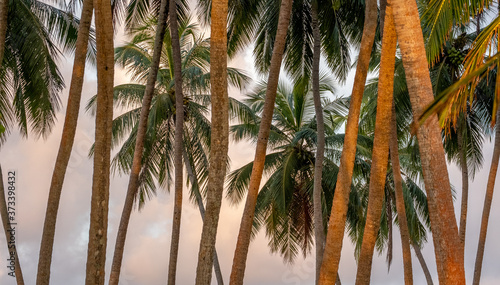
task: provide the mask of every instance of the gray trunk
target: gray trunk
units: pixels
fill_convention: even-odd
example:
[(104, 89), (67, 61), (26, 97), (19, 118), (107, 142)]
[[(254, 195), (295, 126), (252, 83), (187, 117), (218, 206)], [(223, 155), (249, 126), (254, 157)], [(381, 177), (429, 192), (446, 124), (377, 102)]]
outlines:
[(428, 285), (433, 285), (432, 277), (426, 263), (420, 248), (417, 243), (411, 242), (412, 246), (414, 250), (418, 260), (424, 273)]

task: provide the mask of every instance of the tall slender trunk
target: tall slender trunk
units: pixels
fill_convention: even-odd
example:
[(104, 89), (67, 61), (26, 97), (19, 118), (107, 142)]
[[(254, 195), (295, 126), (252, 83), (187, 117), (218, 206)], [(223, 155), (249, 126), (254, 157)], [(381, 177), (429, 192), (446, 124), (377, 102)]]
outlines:
[(374, 138), (374, 145), (372, 153), (372, 159), (369, 189), (369, 196), (366, 220), (358, 265), (356, 280), (356, 284), (369, 284), (370, 280), (373, 254), (378, 232), (380, 227), (380, 220), (384, 201), (385, 185), (388, 161), (389, 147), (389, 141), (391, 125), (387, 123), (391, 120), (391, 112), (393, 97), (393, 90), (395, 59), (397, 39), (394, 27), (392, 16), (391, 1), (387, 1), (382, 41), (381, 60), (379, 76), (377, 105)]
[(82, 10), (78, 32), (71, 82), (68, 98), (68, 102), (60, 145), (54, 168), (49, 194), (40, 248), (36, 285), (48, 285), (50, 281), (50, 271), (58, 209), (64, 180), (74, 141), (76, 131), (82, 91), (89, 37), (93, 11), (93, 0), (84, 0)]
[(421, 266), (423, 271), (428, 285), (433, 285), (432, 277), (426, 263), (420, 248), (417, 244), (412, 241), (410, 241), (414, 250), (418, 260)]
[(248, 192), (237, 241), (230, 278), (230, 285), (243, 285), (244, 275), (248, 253), (257, 198), (263, 172), (267, 146), (274, 109), (274, 107), (282, 60), (292, 9), (292, 0), (282, 0), (279, 14), (277, 31), (275, 39), (268, 78), (266, 93), (266, 97), (262, 114), (262, 119), (260, 125), (252, 172), (250, 179)]
[[(500, 110), (499, 108), (496, 115), (497, 117), (497, 121), (494, 144), (494, 148), (487, 185), (483, 209), (480, 231), (478, 245), (474, 270), (473, 285), (479, 285), (480, 281), (484, 252), (485, 245), (489, 219), (492, 201), (494, 192), (495, 184), (499, 162), (500, 154)], [(500, 88), (500, 76), (497, 75), (496, 82), (496, 89)]]
[(8, 13), (9, 5), (8, 5), (10, 0), (0, 0), (0, 66), (2, 65), (5, 46), (6, 35), (8, 22)]
[[(435, 249), (436, 261), (440, 284), (451, 284), (456, 285), (465, 284), (464, 261), (462, 251), (456, 249), (461, 245), (458, 234), (458, 229), (455, 218), (452, 196), (445, 157), (441, 137), (441, 131), (436, 116), (432, 116), (425, 124), (419, 127), (417, 134), (419, 145), (423, 174), (427, 196), (432, 233)], [(395, 25), (400, 47), (413, 111), (414, 121), (418, 120), (424, 108), (433, 101), (433, 91), (428, 69), (423, 38), (417, 6), (415, 0), (402, 0), (393, 2), (393, 13)]]
[(463, 253), (465, 253), (465, 245), (466, 229), (467, 217), (468, 199), (469, 181), (467, 161), (467, 139), (465, 135), (465, 139), (463, 132), (466, 131), (465, 121), (466, 119), (465, 114), (462, 114), (459, 123), (457, 130), (457, 138), (459, 157), (459, 161), (461, 170), (462, 182), (462, 189), (461, 208), (459, 228), (459, 236)]
[(377, 25), (377, 0), (365, 0), (365, 19), (359, 57), (356, 71), (346, 127), (346, 131), (339, 172), (334, 195), (325, 246), (320, 274), (319, 284), (324, 285), (334, 285), (337, 278), (345, 226), (347, 210), (356, 150), (358, 131), (358, 123), (360, 112), (360, 108), (363, 95), (374, 38)]
[(324, 157), (325, 141), (325, 133), (323, 114), (321, 103), (319, 76), (319, 70), (321, 50), (321, 38), (318, 20), (318, 0), (312, 0), (312, 22), (314, 46), (313, 47), (312, 78), (312, 85), (317, 127), (317, 142), (316, 155), (314, 169), (313, 203), (314, 211), (315, 247), (316, 245), (316, 285), (319, 281), (319, 276), (325, 243), (325, 236), (323, 220), (322, 201), (322, 174)]
[(412, 285), (413, 283), (412, 261), (411, 256), (410, 239), (403, 193), (403, 180), (401, 174), (400, 164), (399, 159), (398, 144), (397, 131), (396, 114), (394, 100), (393, 100), (391, 124), (390, 155), (394, 180), (396, 207), (398, 217), (402, 248), (404, 275), (405, 285)]
[[(184, 159), (184, 163), (186, 166), (186, 172), (191, 181), (193, 190), (198, 206), (202, 220), (204, 220), (205, 216), (205, 209), (203, 199), (201, 195), (197, 176), (192, 166), (188, 156), (185, 150), (183, 152)], [(216, 249), (214, 249), (214, 256), (213, 261), (214, 265), (213, 265), (218, 285), (223, 285), (223, 279), (222, 275), (219, 261)]]
[(113, 30), (111, 4), (110, 0), (94, 0), (96, 35), (97, 59), (97, 99), (96, 122), (93, 180), (92, 185), (89, 237), (86, 270), (86, 285), (104, 285), (108, 220), (109, 189), (110, 175), (110, 158), (111, 138), (113, 111), (113, 89), (114, 65)]
[(209, 167), (209, 174), (207, 188), (207, 203), (200, 244), (196, 276), (196, 285), (209, 285), (211, 281), (212, 268), (218, 224), (226, 173), (226, 168), (229, 138), (229, 126), (227, 78), (227, 22), (228, 0), (213, 0), (211, 11), (210, 65), (211, 103), (212, 107), (211, 112), (212, 116), (211, 143)]
[(148, 76), (139, 119), (133, 159), (127, 192), (118, 230), (115, 246), (113, 259), (110, 276), (109, 285), (118, 285), (127, 232), (134, 201), (139, 185), (139, 178), (142, 165), (142, 158), (148, 118), (156, 80), (159, 68), (161, 53), (163, 46), (163, 39), (165, 35), (168, 0), (162, 0), (161, 2), (158, 22), (156, 31), (152, 62)]
[[(15, 277), (18, 285), (24, 285), (24, 280), (20, 263), (19, 258), (17, 252), (17, 248), (15, 240), (15, 234), (11, 230), (11, 225), (9, 221), (8, 209), (7, 208), (7, 202), (5, 198), (5, 192), (3, 178), (3, 174), (2, 169), (0, 164), (0, 214), (1, 218), (6, 239), (6, 243), (9, 255), (14, 257), (15, 261), (14, 270)], [(15, 200), (13, 204), (15, 207)], [(10, 260), (9, 265), (10, 267)], [(10, 201), (9, 206), (11, 202)]]
[(182, 162), (183, 144), (184, 105), (183, 101), (182, 82), (182, 75), (181, 68), (182, 68), (180, 47), (178, 31), (176, 7), (176, 0), (170, 0), (169, 7), (169, 24), (171, 37), (174, 67), (175, 101), (175, 130), (174, 151), (175, 185), (174, 212), (173, 216), (172, 231), (168, 277), (168, 285), (174, 285), (176, 278), (176, 270), (179, 244), (181, 220), (182, 204), (183, 176), (183, 166)]

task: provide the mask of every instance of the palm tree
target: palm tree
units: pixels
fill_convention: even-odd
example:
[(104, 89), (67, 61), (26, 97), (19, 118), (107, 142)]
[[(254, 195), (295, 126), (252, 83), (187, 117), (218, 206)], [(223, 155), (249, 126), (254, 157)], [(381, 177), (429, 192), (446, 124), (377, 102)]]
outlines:
[(3, 61), (3, 57), (5, 46), (5, 41), (6, 37), (8, 20), (9, 0), (0, 0), (0, 66)]
[[(384, 193), (385, 187), (391, 127), (387, 122), (391, 120), (392, 114), (395, 58), (397, 39), (393, 23), (391, 2), (387, 0), (387, 4), (384, 13), (385, 17), (384, 19), (380, 67), (377, 103), (376, 119), (374, 133), (374, 146), (372, 154), (372, 162), (369, 187), (369, 196), (365, 228), (363, 232), (363, 240), (361, 248), (356, 279), (356, 284), (369, 284), (370, 282), (372, 259), (380, 223), (380, 217), (384, 200)], [(406, 281), (411, 283), (411, 279)]]
[(253, 221), (258, 192), (262, 176), (265, 159), (266, 150), (269, 136), (275, 102), (280, 70), (286, 38), (292, 10), (292, 0), (284, 0), (281, 4), (278, 20), (278, 25), (275, 37), (272, 55), (269, 70), (268, 83), (266, 91), (266, 98), (263, 110), (261, 124), (259, 128), (259, 137), (256, 149), (253, 167), (249, 185), (249, 189), (240, 227), (233, 263), (230, 280), (231, 285), (243, 285), (244, 274), (250, 241)]
[[(210, 104), (210, 96), (206, 95), (210, 88), (210, 75), (208, 68), (210, 61), (210, 51), (209, 42), (200, 35), (198, 26), (191, 23), (190, 17), (183, 17), (179, 22), (179, 32), (180, 36), (183, 72), (183, 91), (187, 95), (184, 110), (186, 119), (184, 131), (185, 135), (185, 150), (191, 161), (184, 159), (186, 169), (192, 168), (196, 175), (196, 181), (187, 173), (192, 185), (191, 189), (193, 198), (197, 196), (194, 192), (199, 191), (205, 184), (208, 161), (205, 152), (209, 152), (210, 124), (206, 116), (207, 110), (205, 106)], [(172, 153), (174, 124), (177, 117), (174, 96), (174, 85), (172, 53), (170, 32), (166, 29), (156, 85), (146, 126), (144, 145), (141, 160), (141, 167), (137, 182), (138, 191), (132, 196), (129, 217), (135, 203), (142, 207), (147, 198), (155, 193), (155, 179), (161, 185), (168, 188), (172, 175)], [(129, 174), (133, 165), (134, 149), (138, 134), (138, 125), (144, 93), (150, 69), (157, 23), (156, 18), (149, 18), (140, 26), (135, 26), (133, 40), (115, 49), (116, 61), (122, 67), (129, 70), (133, 80), (137, 81), (141, 84), (125, 84), (114, 87), (114, 107), (126, 108), (126, 112), (113, 120), (113, 146), (117, 146), (126, 138), (112, 163), (113, 168), (124, 174)], [(229, 84), (241, 88), (250, 80), (239, 69), (228, 68)], [(96, 97), (93, 97), (87, 106), (88, 110), (95, 112)], [(201, 200), (195, 199), (199, 206), (205, 208)], [(194, 157), (206, 157), (201, 162)], [(194, 142), (188, 142), (191, 137), (197, 138)], [(198, 146), (198, 148), (189, 147), (189, 145)], [(189, 161), (194, 166), (188, 165)]]
[(211, 16), (211, 24), (210, 55), (211, 59), (210, 68), (211, 75), (210, 79), (212, 102), (211, 119), (213, 132), (210, 138), (211, 142), (209, 170), (209, 174), (207, 188), (207, 202), (200, 244), (195, 285), (207, 285), (211, 283), (211, 276), (216, 237), (225, 178), (228, 147), (229, 127), (228, 101), (227, 54), (227, 34), (228, 0), (212, 1)]
[[(448, 175), (441, 139), (440, 128), (436, 117), (431, 117), (427, 123), (419, 128), (417, 134), (429, 208), (429, 213), (435, 248), (436, 260), (440, 284), (465, 284), (465, 279), (463, 255), (455, 250), (461, 245), (458, 235), (458, 228), (456, 224)], [(396, 1), (393, 6), (393, 14), (406, 74), (408, 88), (412, 105), (414, 119), (418, 121), (426, 105), (433, 101), (432, 86), (427, 65), (423, 37), (416, 2), (406, 1)]]
[(86, 269), (86, 284), (104, 284), (108, 220), (109, 187), (110, 171), (110, 158), (111, 138), (113, 111), (113, 91), (114, 63), (113, 30), (111, 2), (103, 0), (96, 0), (94, 4), (96, 32), (97, 60), (97, 82), (98, 80), (97, 96), (95, 145), (94, 154), (94, 166), (91, 203), (89, 238)]
[(93, 8), (93, 0), (87, 0), (83, 2), (82, 12), (78, 29), (78, 37), (75, 46), (75, 55), (68, 99), (68, 103), (60, 146), (55, 165), (50, 188), (45, 219), (40, 248), (37, 278), (37, 284), (49, 284), (50, 278), (50, 271), (55, 232), (57, 213), (65, 175), (72, 149), (76, 130), (82, 90), (87, 53), (88, 49)]
[(153, 48), (153, 56), (143, 99), (141, 113), (138, 124), (137, 137), (135, 143), (133, 163), (130, 173), (129, 183), (116, 241), (109, 283), (112, 285), (117, 285), (119, 282), (119, 278), (129, 220), (132, 211), (134, 198), (138, 190), (138, 181), (141, 168), (141, 162), (144, 145), (144, 138), (146, 134), (146, 126), (148, 119), (149, 113), (160, 62), (163, 40), (165, 35), (167, 12), (167, 0), (162, 0), (160, 8), (158, 22)]
[(174, 209), (170, 254), (168, 280), (168, 285), (175, 285), (176, 272), (181, 220), (182, 202), (183, 178), (183, 165), (182, 161), (183, 153), (183, 137), (184, 107), (182, 85), (182, 75), (181, 66), (182, 62), (177, 23), (176, 0), (169, 0), (169, 15), (170, 13), (169, 24), (171, 37), (172, 55), (174, 70), (174, 85), (176, 113), (175, 128), (174, 155), (175, 183), (174, 188), (175, 188)]
[(346, 133), (340, 166), (339, 175), (336, 187), (336, 194), (333, 199), (332, 209), (335, 209), (330, 216), (323, 260), (320, 272), (319, 284), (324, 285), (334, 285), (337, 279), (337, 274), (340, 258), (349, 198), (349, 191), (351, 187), (352, 173), (354, 165), (355, 153), (358, 130), (358, 121), (364, 86), (366, 80), (372, 47), (374, 42), (375, 32), (377, 24), (377, 5), (376, 1), (365, 1), (365, 19), (361, 44), (350, 106), (349, 114), (346, 125)]

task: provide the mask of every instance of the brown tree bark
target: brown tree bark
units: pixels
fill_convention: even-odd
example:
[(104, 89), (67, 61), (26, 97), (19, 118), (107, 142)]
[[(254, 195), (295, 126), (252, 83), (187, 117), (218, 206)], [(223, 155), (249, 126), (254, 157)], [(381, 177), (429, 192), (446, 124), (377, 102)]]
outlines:
[(174, 169), (175, 182), (174, 186), (175, 190), (174, 207), (170, 253), (168, 277), (168, 285), (174, 285), (176, 278), (176, 272), (180, 233), (182, 205), (183, 177), (183, 165), (182, 161), (183, 151), (183, 135), (184, 113), (184, 107), (182, 85), (182, 64), (177, 21), (176, 4), (176, 0), (170, 0), (169, 5), (169, 23), (171, 38), (173, 56), (175, 95), (175, 127), (174, 150)]
[(356, 281), (357, 285), (366, 284), (370, 283), (371, 272), (373, 253), (380, 225), (380, 219), (384, 202), (385, 188), (389, 149), (389, 142), (391, 125), (387, 123), (391, 120), (393, 96), (395, 58), (397, 41), (392, 14), (391, 1), (387, 1), (383, 31), (381, 57), (378, 88), (377, 106), (374, 139), (374, 145), (372, 153), (372, 160), (370, 178), (367, 214), (357, 272)]
[(465, 114), (463, 114), (459, 120), (459, 126), (457, 129), (457, 138), (459, 157), (459, 161), (461, 170), (462, 182), (462, 190), (461, 207), (459, 227), (459, 236), (463, 253), (465, 253), (465, 243), (466, 231), (467, 217), (468, 203), (469, 181), (467, 159), (466, 155), (467, 151), (467, 141), (465, 140), (462, 132), (465, 130)]
[(111, 2), (106, 0), (94, 0), (96, 35), (97, 59), (97, 98), (94, 166), (91, 203), (89, 237), (86, 270), (86, 285), (99, 285), (104, 284), (108, 220), (109, 188), (110, 174), (110, 156), (113, 107), (114, 54), (113, 39), (114, 34), (112, 19)]
[(118, 285), (127, 232), (135, 197), (139, 187), (139, 177), (142, 166), (142, 158), (144, 146), (144, 141), (147, 129), (147, 124), (156, 80), (163, 46), (163, 39), (165, 35), (167, 14), (168, 0), (162, 0), (160, 6), (159, 17), (156, 31), (152, 62), (152, 65), (149, 71), (139, 119), (133, 159), (127, 192), (118, 230), (115, 246), (113, 259), (110, 276), (109, 285)]
[[(436, 116), (432, 116), (425, 124), (419, 127), (417, 134), (418, 139), (424, 179), (428, 202), (429, 212), (437, 266), (440, 284), (465, 284), (464, 261), (462, 251), (458, 250), (461, 244), (459, 239), (446, 163), (441, 137), (441, 131)], [(425, 107), (433, 101), (433, 92), (428, 69), (422, 32), (416, 2), (412, 0), (402, 0), (393, 2), (393, 14), (408, 85), (413, 112), (414, 120), (418, 121)]]
[(93, 11), (93, 0), (85, 0), (83, 3), (76, 45), (75, 55), (69, 93), (68, 98), (68, 102), (60, 145), (54, 169), (50, 187), (40, 248), (36, 285), (48, 285), (50, 281), (50, 271), (58, 209), (64, 180), (74, 141), (76, 131), (81, 99), (89, 37)]
[[(0, 214), (1, 218), (6, 239), (7, 250), (8, 250), (10, 256), (14, 256), (15, 260), (15, 267), (14, 272), (17, 284), (20, 285), (24, 285), (24, 280), (19, 258), (17, 252), (17, 248), (15, 240), (15, 234), (10, 230), (11, 226), (15, 227), (17, 225), (10, 225), (6, 199), (5, 198), (5, 192), (3, 178), (3, 174), (2, 169), (0, 164)], [(15, 207), (15, 200), (13, 204)], [(12, 203), (11, 201), (8, 202)]]
[[(499, 108), (496, 115), (497, 117), (497, 122), (495, 134), (494, 147), (492, 159), (487, 185), (483, 208), (479, 238), (474, 270), (473, 285), (479, 285), (481, 276), (482, 266), (488, 226), (489, 219), (494, 191), (500, 156), (500, 110)], [(496, 87), (500, 92), (500, 76), (497, 75), (496, 82)]]
[(323, 113), (323, 109), (321, 103), (319, 76), (319, 70), (321, 51), (321, 38), (318, 19), (318, 0), (312, 0), (312, 17), (313, 39), (314, 43), (313, 50), (312, 75), (312, 87), (315, 110), (317, 129), (317, 144), (314, 171), (313, 201), (314, 213), (315, 247), (316, 245), (316, 284), (318, 284), (320, 271), (325, 243), (325, 236), (323, 220), (322, 201), (322, 174), (324, 157), (325, 141), (325, 133)]
[(334, 195), (325, 246), (320, 274), (319, 284), (324, 285), (334, 285), (337, 278), (337, 273), (339, 265), (345, 226), (349, 195), (351, 184), (357, 142), (358, 128), (358, 123), (362, 98), (368, 70), (368, 66), (374, 41), (374, 38), (377, 25), (377, 1), (373, 0), (367, 0), (365, 3), (365, 19), (359, 57), (356, 71), (346, 127), (346, 131), (339, 172)]
[(229, 125), (227, 79), (227, 22), (228, 0), (212, 0), (211, 21), (210, 54), (211, 58), (210, 69), (212, 117), (211, 143), (209, 167), (209, 175), (207, 187), (207, 203), (200, 244), (196, 276), (196, 285), (209, 285), (211, 282), (211, 277), (216, 237), (226, 173), (226, 167), (229, 139)]
[[(204, 220), (205, 216), (205, 209), (203, 199), (201, 195), (197, 176), (195, 172), (187, 155), (186, 151), (183, 152), (184, 161), (186, 168), (186, 172), (191, 181), (193, 190), (198, 206), (202, 220)], [(217, 284), (219, 285), (223, 285), (223, 279), (219, 261), (216, 249), (214, 249), (214, 254), (213, 263), (214, 271), (216, 276)]]
[(268, 78), (266, 93), (266, 97), (262, 114), (262, 119), (260, 124), (256, 149), (252, 171), (249, 184), (249, 188), (242, 218), (235, 251), (230, 279), (230, 285), (242, 285), (243, 283), (247, 257), (250, 242), (256, 202), (263, 172), (267, 146), (274, 109), (274, 107), (282, 60), (292, 9), (292, 0), (282, 0), (279, 14), (277, 31), (275, 39)]

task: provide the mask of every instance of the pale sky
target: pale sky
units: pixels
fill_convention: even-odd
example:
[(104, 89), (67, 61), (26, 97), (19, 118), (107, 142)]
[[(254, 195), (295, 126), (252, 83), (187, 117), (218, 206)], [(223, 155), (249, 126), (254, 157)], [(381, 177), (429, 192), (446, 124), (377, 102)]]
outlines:
[[(52, 263), (51, 284), (72, 285), (84, 284), (89, 222), (92, 169), (92, 161), (86, 157), (94, 138), (94, 118), (83, 111), (86, 101), (96, 92), (95, 72), (87, 72), (75, 143), (64, 185), (59, 209)], [(0, 159), (5, 181), (7, 170), (17, 171), (17, 225), (16, 240), (26, 284), (35, 284), (38, 255), (50, 181), (60, 139), (65, 108), (58, 115), (58, 121), (47, 140), (22, 139), (15, 130), (0, 150)], [(129, 227), (120, 284), (127, 285), (153, 285), (166, 283), (173, 209), (172, 195), (159, 189), (158, 196), (147, 202), (142, 212), (133, 212)], [(285, 265), (279, 255), (270, 253), (265, 235), (262, 231), (251, 244), (246, 269), (245, 284), (254, 285), (288, 284), (293, 285), (314, 284), (314, 260), (312, 254), (306, 259), (298, 258), (294, 265)], [(177, 284), (194, 284), (202, 222), (196, 205), (191, 204), (185, 191), (182, 217), (177, 280)], [(467, 280), (471, 283), (485, 189), (492, 153), (492, 143), (487, 143), (484, 149), (485, 164), (470, 187), (469, 210), (466, 244), (466, 268)], [(225, 282), (228, 282), (243, 206), (233, 207), (223, 200), (217, 238), (217, 247)], [(500, 284), (499, 260), (500, 246), (496, 241), (500, 235), (500, 198), (495, 193), (483, 266), (482, 285)], [(108, 277), (113, 252), (115, 239), (128, 181), (128, 176), (114, 176), (111, 181), (110, 196), (108, 243), (106, 272)], [(384, 255), (374, 258), (372, 273), (372, 284), (404, 284), (399, 232), (394, 233), (394, 257), (391, 269), (388, 273)], [(353, 256), (353, 247), (346, 236), (344, 242), (340, 272), (343, 284), (354, 284), (356, 265)], [(253, 159), (254, 151), (248, 144), (230, 144), (231, 168), (235, 169)], [(8, 276), (7, 261), (8, 256), (4, 235), (0, 233), (0, 284), (15, 284), (15, 278)], [(459, 210), (461, 182), (460, 172), (456, 166), (449, 166), (450, 180), (458, 191), (455, 203), (457, 215)], [(437, 277), (431, 236), (423, 251), (436, 285)], [(254, 65), (249, 51), (233, 61), (233, 66), (244, 68)], [(414, 284), (425, 284), (425, 279), (417, 259), (413, 254)], [(61, 62), (61, 69), (69, 86), (72, 58), (65, 62)], [(123, 71), (116, 69), (115, 84), (129, 82)], [(345, 95), (351, 92), (353, 77), (351, 72), (350, 80), (338, 90)], [(67, 103), (67, 88), (61, 96), (64, 108)], [(230, 95), (238, 98), (242, 95), (231, 91)]]

